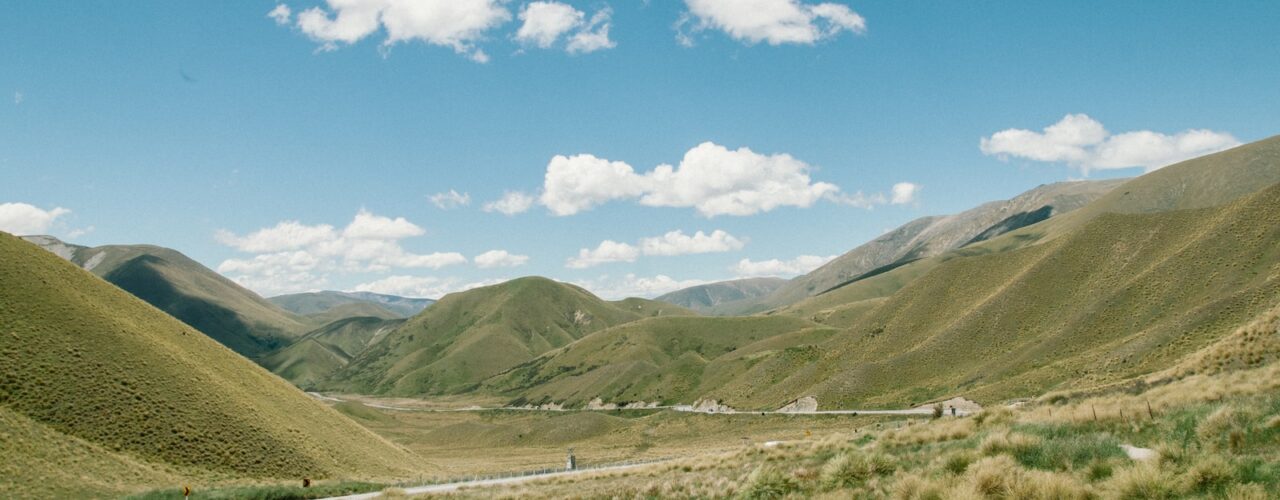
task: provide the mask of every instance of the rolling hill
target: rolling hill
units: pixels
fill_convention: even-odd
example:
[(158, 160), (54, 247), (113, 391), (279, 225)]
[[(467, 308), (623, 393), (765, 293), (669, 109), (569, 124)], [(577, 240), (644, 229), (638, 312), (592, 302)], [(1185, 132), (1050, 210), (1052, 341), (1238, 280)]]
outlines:
[(639, 402), (669, 404), (690, 403), (702, 395), (717, 392), (758, 367), (761, 361), (775, 358), (804, 359), (813, 357), (812, 347), (836, 334), (836, 330), (795, 318), (777, 317), (666, 317), (645, 319), (600, 331), (521, 365), (486, 382), (482, 390), (514, 396), (513, 405), (553, 403), (580, 406), (596, 398), (608, 403), (621, 404)]
[[(858, 279), (766, 315), (738, 318), (737, 331), (779, 316), (820, 324), (807, 330), (835, 332), (802, 339), (774, 335), (770, 355), (754, 358), (724, 354), (708, 357), (693, 350), (653, 350), (672, 338), (676, 320), (647, 320), (596, 333), (485, 382), (485, 386), (517, 400), (589, 400), (589, 393), (629, 399), (662, 396), (664, 402), (710, 398), (744, 408), (775, 408), (803, 396), (815, 396), (822, 407), (906, 406), (959, 395), (989, 403), (1080, 387), (1103, 385), (1164, 369), (1191, 353), (1217, 342), (1242, 324), (1280, 303), (1280, 168), (1280, 139), (1274, 138), (1175, 165), (1129, 181), (1078, 210)], [(677, 398), (670, 398), (672, 381), (652, 382), (664, 370), (691, 372), (686, 366), (698, 366), (697, 373), (731, 373), (723, 379), (698, 375)], [(716, 331), (726, 318), (705, 318), (701, 330)], [(734, 365), (750, 358), (747, 370)]]
[(786, 279), (765, 277), (767, 278), (753, 278), (725, 281), (691, 287), (671, 292), (655, 298), (655, 300), (675, 304), (705, 314), (717, 314), (721, 311), (738, 311), (748, 302), (768, 295), (787, 283)]
[(67, 244), (49, 236), (26, 236), (25, 239), (97, 275), (193, 327), (245, 356), (254, 357), (293, 342), (296, 338), (314, 326), (310, 321), (288, 312), (182, 254), (170, 249), (148, 245), (111, 245), (92, 248)]
[(991, 239), (1011, 231), (1076, 210), (1109, 192), (1125, 180), (1063, 182), (1040, 186), (1009, 200), (990, 202), (954, 215), (925, 217), (914, 220), (848, 252), (807, 274), (790, 280), (773, 292), (758, 299), (738, 302), (731, 308), (721, 308), (724, 314), (749, 314), (789, 305), (855, 280), (888, 271), (905, 264), (967, 245)]
[[(410, 298), (366, 292), (320, 291), (276, 296), (268, 298), (267, 300), (293, 313), (304, 316), (313, 316), (328, 313), (333, 309), (354, 304), (373, 306), (380, 310), (384, 310), (394, 315), (386, 319), (412, 317), (434, 303), (433, 299), (417, 298)], [(382, 317), (382, 314), (364, 314), (364, 315)], [(359, 315), (348, 314), (341, 317), (354, 317)], [(329, 315), (335, 320), (340, 318)], [(365, 311), (374, 311), (372, 307)]]
[(348, 364), (350, 360), (403, 323), (404, 319), (388, 319), (376, 317), (350, 317), (337, 320), (307, 334), (288, 346), (266, 354), (257, 360), (262, 366), (302, 388), (310, 388)]
[(694, 314), (678, 306), (640, 299), (612, 302), (603, 301), (583, 289), (543, 278), (529, 277), (449, 295), (411, 319), (359, 355), (320, 386), (332, 389), (370, 394), (413, 395), (455, 393), (470, 390), (484, 379), (530, 360), (543, 353), (609, 327), (638, 320), (645, 317)]
[(408, 474), (421, 464), (420, 460), (315, 401), (277, 377), (171, 316), (68, 262), (8, 234), (0, 233), (0, 386), (0, 415), (5, 453), (0, 453), (0, 470), (11, 472), (3, 480), (7, 490), (18, 496), (113, 496), (162, 486), (173, 487), (175, 479), (196, 482), (243, 478), (295, 480), (300, 477), (388, 477)]

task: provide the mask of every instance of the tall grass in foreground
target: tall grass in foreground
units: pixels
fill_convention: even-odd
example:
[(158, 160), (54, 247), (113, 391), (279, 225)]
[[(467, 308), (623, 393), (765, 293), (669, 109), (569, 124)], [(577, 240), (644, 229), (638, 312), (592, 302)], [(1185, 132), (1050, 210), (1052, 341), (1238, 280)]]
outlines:
[[(749, 447), (728, 454), (698, 457), (638, 470), (540, 481), (520, 486), (462, 492), (459, 496), (539, 498), (733, 498), (756, 499), (797, 498), (998, 499), (1132, 499), (1199, 498), (1253, 499), (1272, 498), (1280, 488), (1280, 393), (1269, 389), (1268, 376), (1277, 375), (1273, 366), (1240, 374), (1257, 382), (1231, 385), (1210, 384), (1193, 378), (1171, 383), (1146, 393), (1102, 395), (1075, 403), (1099, 408), (1100, 418), (1062, 418), (1070, 400), (1059, 400), (1052, 412), (1047, 403), (1020, 410), (996, 408), (971, 417), (917, 421), (898, 428), (879, 431), (867, 429), (817, 440)], [(1154, 450), (1154, 455), (1144, 460), (1130, 459), (1122, 445)], [(1148, 400), (1154, 405), (1150, 412), (1127, 410), (1121, 419), (1119, 410)]]

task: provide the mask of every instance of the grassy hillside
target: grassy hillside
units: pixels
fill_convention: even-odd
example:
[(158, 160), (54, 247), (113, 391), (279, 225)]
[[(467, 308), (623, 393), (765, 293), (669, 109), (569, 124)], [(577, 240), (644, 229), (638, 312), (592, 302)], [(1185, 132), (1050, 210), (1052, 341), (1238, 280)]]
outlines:
[(362, 302), (357, 302), (335, 306), (324, 311), (304, 316), (306, 320), (313, 324), (326, 325), (333, 322), (349, 318), (369, 317), (383, 319), (404, 319), (404, 317), (377, 304)]
[[(355, 304), (367, 304), (392, 313), (398, 318), (407, 318), (417, 314), (436, 301), (431, 299), (419, 298), (410, 298), (366, 292), (321, 291), (277, 296), (268, 298), (270, 302), (298, 315), (311, 316), (328, 312), (335, 308)], [(341, 318), (332, 316), (333, 321)], [(357, 315), (349, 315), (345, 317), (354, 317)]]
[(335, 321), (305, 335), (295, 343), (264, 355), (258, 362), (272, 372), (303, 388), (310, 388), (348, 364), (351, 359), (403, 323), (403, 319), (385, 319), (374, 317), (352, 317)]
[(1280, 191), (1278, 185), (1221, 207), (1150, 214), (1105, 214), (1049, 242), (1009, 252), (947, 260), (863, 315), (845, 336), (833, 343), (820, 363), (830, 374), (826, 381), (804, 390), (835, 402), (913, 403), (957, 393), (988, 402), (1039, 393), (1052, 388), (1101, 384), (1168, 367), (1180, 357), (1211, 342), (1280, 300)]
[(1040, 186), (1009, 200), (991, 202), (954, 215), (925, 217), (912, 221), (852, 250), (808, 274), (795, 278), (768, 295), (752, 301), (740, 302), (732, 310), (722, 309), (732, 313), (750, 313), (786, 306), (867, 276), (882, 273), (903, 264), (934, 256), (975, 242), (988, 240), (1019, 228), (1073, 211), (1092, 202), (1121, 184), (1122, 180), (1063, 182)]
[(743, 308), (749, 302), (766, 296), (785, 284), (788, 280), (767, 277), (725, 281), (687, 288), (659, 296), (655, 300), (671, 303), (706, 314), (723, 314)]
[(174, 250), (150, 245), (112, 245), (91, 248), (65, 244), (51, 237), (28, 237), (27, 239), (90, 271), (202, 332), (245, 356), (254, 357), (288, 344), (312, 327), (309, 321), (287, 312), (237, 284)]
[(696, 398), (708, 394), (714, 395), (727, 384), (751, 371), (766, 358), (806, 356), (807, 348), (828, 338), (836, 332), (799, 319), (784, 317), (760, 318), (711, 318), (674, 317), (646, 319), (601, 331), (517, 367), (487, 382), (483, 389), (516, 396), (515, 405), (550, 402), (580, 406), (596, 398), (613, 403), (644, 401), (667, 404), (690, 403)]
[(5, 480), (21, 482), (14, 491), (38, 494), (75, 490), (99, 494), (146, 486), (175, 474), (185, 478), (266, 478), (331, 477), (341, 475), (382, 476), (404, 473), (418, 462), (413, 457), (310, 398), (277, 377), (157, 309), (32, 244), (0, 232), (0, 413), (9, 424), (4, 432), (22, 433), (19, 451), (12, 454), (8, 438), (0, 462), (5, 470), (29, 467), (42, 455), (52, 464), (80, 461), (103, 470), (121, 471), (120, 481), (139, 481), (127, 485), (101, 486), (102, 478), (70, 477), (61, 485), (43, 484), (57, 475), (56, 464), (46, 471), (27, 471)]
[(597, 331), (616, 325), (659, 314), (659, 310), (680, 310), (676, 306), (644, 301), (612, 303), (601, 300), (583, 289), (543, 278), (531, 277), (448, 295), (359, 355), (322, 386), (333, 389), (368, 394), (411, 395), (453, 393), (469, 390), (482, 380)]
[(937, 256), (913, 261), (843, 283), (835, 288), (770, 312), (795, 315), (821, 321), (825, 317), (836, 317), (842, 327), (850, 325), (840, 311), (859, 301), (889, 296), (942, 263), (953, 259), (1002, 253), (1045, 242), (1069, 233), (1099, 216), (1108, 213), (1126, 213), (1135, 214), (1209, 207), (1227, 203), (1244, 195), (1256, 192), (1280, 181), (1280, 136), (1172, 165), (1125, 182), (1086, 206), (1066, 214), (945, 252)]

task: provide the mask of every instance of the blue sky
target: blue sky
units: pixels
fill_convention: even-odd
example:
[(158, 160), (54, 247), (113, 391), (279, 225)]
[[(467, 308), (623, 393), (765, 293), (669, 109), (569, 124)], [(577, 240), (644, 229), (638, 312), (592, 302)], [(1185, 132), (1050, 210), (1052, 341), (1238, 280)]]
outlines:
[[(949, 2), (752, 0), (542, 2), (481, 0), (443, 1), (353, 0), (360, 12), (314, 1), (287, 1), (287, 18), (276, 2), (27, 2), (9, 7), (0, 30), (0, 230), (50, 233), (81, 244), (150, 243), (175, 248), (265, 294), (321, 288), (435, 295), (476, 283), (534, 274), (585, 284), (602, 295), (654, 294), (682, 284), (754, 274), (794, 274), (922, 215), (951, 213), (1054, 181), (1136, 175), (1179, 159), (1275, 135), (1280, 111), (1279, 5), (1275, 2)], [(525, 212), (507, 215), (484, 208), (511, 190), (534, 200)], [(454, 190), (470, 203), (442, 210), (429, 197)], [(652, 172), (665, 163), (673, 175)]]

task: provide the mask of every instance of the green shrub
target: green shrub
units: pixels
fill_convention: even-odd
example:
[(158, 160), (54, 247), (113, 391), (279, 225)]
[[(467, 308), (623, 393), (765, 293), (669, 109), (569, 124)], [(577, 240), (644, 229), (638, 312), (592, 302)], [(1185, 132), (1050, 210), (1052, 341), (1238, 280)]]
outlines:
[(1236, 469), (1230, 462), (1218, 455), (1204, 455), (1192, 465), (1183, 476), (1187, 490), (1203, 493), (1222, 489), (1235, 479)]
[(1119, 500), (1157, 500), (1174, 498), (1177, 494), (1175, 486), (1177, 482), (1174, 476), (1161, 468), (1157, 463), (1142, 463), (1117, 471), (1107, 483), (1108, 488), (1114, 497)]

